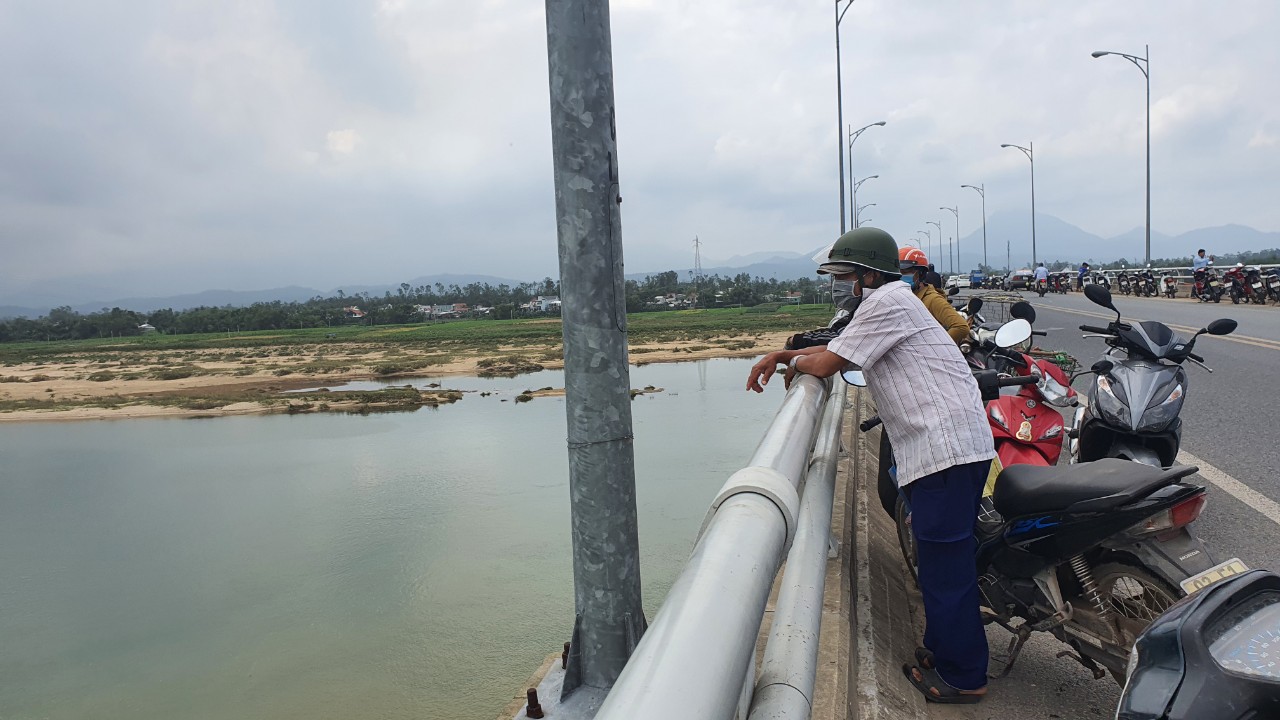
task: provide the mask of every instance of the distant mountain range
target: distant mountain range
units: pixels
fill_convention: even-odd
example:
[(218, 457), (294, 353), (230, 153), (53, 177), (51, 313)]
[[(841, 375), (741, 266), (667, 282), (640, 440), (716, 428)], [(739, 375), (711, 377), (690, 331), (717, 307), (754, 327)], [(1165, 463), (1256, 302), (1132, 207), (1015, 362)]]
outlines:
[[(164, 308), (179, 310), (203, 306), (244, 306), (259, 302), (300, 302), (317, 296), (332, 297), (340, 291), (349, 296), (364, 293), (378, 297), (398, 290), (399, 283), (380, 285), (349, 286), (327, 290), (295, 286), (253, 291), (212, 290), (168, 297), (132, 297), (71, 304), (72, 309), (83, 314), (118, 307), (145, 313)], [(1036, 215), (1036, 257), (1050, 267), (1114, 261), (1125, 257), (1136, 263), (1144, 256), (1145, 232), (1141, 227), (1110, 238), (1098, 236), (1049, 214)], [(1189, 257), (1202, 246), (1211, 254), (1224, 254), (1280, 247), (1280, 232), (1263, 232), (1240, 224), (1197, 229), (1174, 236), (1152, 231), (1152, 257)], [(811, 257), (826, 245), (803, 252), (784, 250), (759, 252), (704, 263), (703, 274), (730, 277), (743, 273), (751, 276), (786, 280), (814, 276), (815, 264)], [(1000, 213), (988, 217), (986, 236), (987, 264), (999, 268), (1006, 266), (1006, 250), (1014, 268), (1032, 265), (1030, 221), (1026, 214)], [(939, 272), (975, 269), (983, 259), (983, 233), (981, 228), (961, 238), (959, 261), (948, 261), (948, 222), (942, 222), (944, 241), (940, 253), (936, 241), (926, 242), (923, 233), (898, 241), (920, 246), (930, 256)], [(412, 287), (479, 283), (515, 285), (532, 281), (471, 274), (436, 274), (407, 281)], [(0, 317), (41, 317), (58, 304), (47, 291), (39, 300), (48, 305), (17, 305), (32, 298), (17, 296), (0, 297)], [(660, 271), (676, 270), (683, 281), (692, 275), (692, 266), (671, 267), (626, 274), (627, 279), (641, 280)]]

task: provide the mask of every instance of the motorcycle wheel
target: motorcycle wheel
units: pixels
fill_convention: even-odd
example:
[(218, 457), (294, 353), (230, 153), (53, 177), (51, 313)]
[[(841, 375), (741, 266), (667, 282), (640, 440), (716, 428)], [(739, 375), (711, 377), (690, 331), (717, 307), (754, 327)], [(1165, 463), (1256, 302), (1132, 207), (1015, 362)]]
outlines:
[(1235, 293), (1231, 293), (1231, 299), (1232, 303), (1238, 305), (1240, 302), (1240, 296)]
[(1212, 300), (1216, 303), (1220, 303), (1221, 301), (1221, 294), (1215, 294)]
[[(1102, 564), (1093, 569), (1093, 574), (1098, 590), (1108, 611), (1116, 615), (1123, 647), (1132, 648), (1138, 636), (1161, 614), (1182, 597), (1182, 593), (1141, 566), (1115, 562)], [(1126, 678), (1113, 672), (1113, 677), (1123, 686)]]
[(899, 496), (895, 509), (895, 521), (900, 549), (910, 575), (914, 583), (918, 586), (918, 571), (916, 551), (916, 543), (911, 525), (911, 516), (904, 499)]

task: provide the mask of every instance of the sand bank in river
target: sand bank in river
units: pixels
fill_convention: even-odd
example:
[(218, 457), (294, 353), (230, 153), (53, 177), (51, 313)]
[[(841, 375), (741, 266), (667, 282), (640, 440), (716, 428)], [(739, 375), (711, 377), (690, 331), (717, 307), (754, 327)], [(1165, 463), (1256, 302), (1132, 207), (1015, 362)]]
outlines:
[[(270, 356), (270, 363), (255, 363), (236, 356), (263, 355), (261, 346), (237, 353), (235, 348), (223, 348), (216, 358), (205, 351), (165, 351), (162, 358), (139, 359), (126, 368), (126, 361), (76, 354), (0, 368), (0, 422), (61, 421), (169, 417), (213, 417), (249, 414), (337, 411), (356, 412), (403, 409), (456, 402), (463, 394), (448, 390), (447, 377), (508, 370), (518, 373), (563, 368), (559, 355), (559, 347), (526, 346), (454, 351), (445, 361), (429, 348), (419, 351), (420, 359), (431, 359), (426, 366), (397, 372), (394, 365), (414, 366), (414, 350), (401, 351), (392, 361), (383, 349), (373, 350), (354, 343), (325, 346), (324, 356), (343, 360), (315, 372), (317, 356), (303, 352)], [(729, 357), (754, 357), (781, 347), (790, 332), (764, 333), (749, 347), (730, 348), (681, 342), (635, 344), (629, 357), (634, 365)], [(300, 396), (289, 391), (370, 379), (385, 380), (439, 377), (441, 387), (422, 390), (390, 389), (384, 392), (347, 393), (340, 390)], [(554, 391), (536, 391), (534, 397), (562, 394)]]

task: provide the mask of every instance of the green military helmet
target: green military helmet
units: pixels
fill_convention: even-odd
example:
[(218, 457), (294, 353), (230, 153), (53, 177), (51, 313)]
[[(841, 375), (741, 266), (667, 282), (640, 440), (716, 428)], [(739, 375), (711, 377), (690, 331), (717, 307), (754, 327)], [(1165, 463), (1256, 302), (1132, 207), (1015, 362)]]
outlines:
[(900, 274), (897, 243), (889, 233), (877, 228), (864, 226), (846, 232), (832, 246), (828, 254), (828, 261), (819, 266), (817, 272), (821, 274), (845, 274), (854, 271), (854, 267), (858, 266), (888, 274), (896, 275)]

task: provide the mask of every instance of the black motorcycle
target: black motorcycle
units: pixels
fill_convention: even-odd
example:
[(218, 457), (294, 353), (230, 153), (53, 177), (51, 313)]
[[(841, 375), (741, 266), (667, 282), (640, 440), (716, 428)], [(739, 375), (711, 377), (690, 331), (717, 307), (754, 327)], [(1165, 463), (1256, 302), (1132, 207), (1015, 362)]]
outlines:
[(1148, 297), (1155, 297), (1159, 294), (1156, 281), (1154, 274), (1149, 265), (1148, 267), (1138, 271), (1135, 275), (1138, 284), (1136, 294)]
[(1095, 286), (1084, 290), (1086, 298), (1116, 313), (1116, 318), (1105, 327), (1081, 325), (1079, 329), (1105, 339), (1109, 348), (1106, 355), (1088, 370), (1077, 375), (1096, 375), (1096, 380), (1086, 393), (1089, 399), (1087, 406), (1078, 409), (1067, 433), (1067, 448), (1073, 461), (1085, 462), (1110, 457), (1132, 460), (1156, 467), (1167, 467), (1173, 464), (1182, 440), (1182, 403), (1186, 399), (1187, 373), (1182, 364), (1188, 360), (1211, 372), (1203, 358), (1193, 352), (1197, 338), (1204, 334), (1228, 335), (1236, 330), (1236, 320), (1215, 320), (1188, 340), (1177, 334), (1163, 323), (1151, 320), (1130, 324), (1122, 321), (1109, 292)]
[(1254, 304), (1265, 304), (1268, 296), (1263, 280), (1260, 269), (1256, 266), (1248, 266), (1245, 271), (1245, 281), (1250, 289), (1250, 296)]
[(1280, 269), (1274, 268), (1270, 268), (1263, 277), (1264, 284), (1268, 297), (1275, 302), (1280, 303)]
[(1117, 275), (1117, 288), (1119, 292), (1126, 296), (1131, 294), (1132, 290), (1130, 278), (1128, 274), (1122, 269)]
[(1275, 659), (1275, 645), (1280, 636), (1280, 576), (1267, 571), (1244, 571), (1242, 566), (1225, 568), (1201, 580), (1204, 586), (1163, 613), (1138, 638), (1130, 664), (1127, 681), (1115, 717), (1119, 720), (1236, 720), (1280, 717), (1280, 666)]
[[(1186, 527), (1198, 517), (1206, 499), (1204, 487), (1183, 480), (1198, 471), (1196, 467), (1154, 468), (1115, 458), (1092, 463), (1050, 467), (1014, 464), (999, 473), (992, 500), (1000, 522), (979, 524), (976, 560), (986, 622), (997, 624), (1013, 634), (1003, 675), (1010, 673), (1024, 644), (1034, 632), (1047, 632), (1071, 648), (1063, 654), (1086, 666), (1099, 680), (1109, 674), (1123, 685), (1130, 648), (1144, 628), (1216, 567), (1205, 547)], [(998, 397), (1000, 387), (1036, 382), (1038, 377), (1008, 377), (988, 369), (975, 374), (984, 402)], [(915, 547), (909, 508), (900, 496), (896, 516), (901, 549), (913, 575), (916, 571)], [(864, 432), (879, 421), (874, 417), (861, 425)]]

